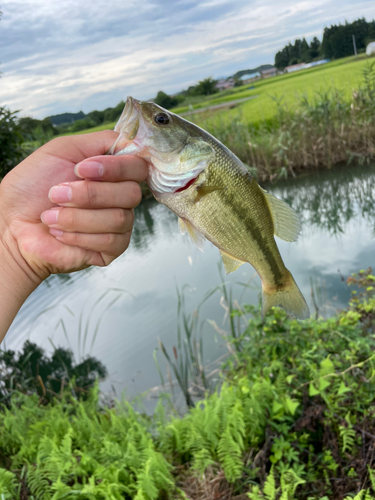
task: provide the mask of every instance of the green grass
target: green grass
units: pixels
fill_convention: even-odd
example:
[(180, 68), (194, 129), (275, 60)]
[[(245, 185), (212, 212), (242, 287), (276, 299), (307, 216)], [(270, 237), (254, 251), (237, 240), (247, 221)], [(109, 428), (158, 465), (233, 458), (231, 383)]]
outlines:
[(59, 137), (66, 136), (74, 135), (78, 135), (106, 130), (110, 130), (114, 129), (116, 122), (112, 122), (108, 123), (105, 123), (92, 128), (76, 132), (69, 132), (59, 135)]
[[(283, 98), (284, 102), (291, 106), (304, 94), (311, 96), (318, 91), (333, 87), (344, 90), (349, 100), (353, 89), (357, 87), (362, 79), (362, 74), (368, 57), (360, 56), (356, 59), (355, 56), (341, 59), (316, 67), (255, 82), (253, 89), (249, 89), (250, 85), (227, 90), (220, 93), (205, 97), (197, 102), (195, 97), (192, 101), (194, 109), (198, 109), (252, 96), (259, 97), (241, 105), (244, 120), (254, 123), (271, 118), (277, 113), (277, 106), (274, 98)], [(114, 128), (115, 122), (104, 124), (72, 134), (66, 133), (61, 135), (73, 135), (99, 131)], [(231, 110), (216, 111), (215, 115), (219, 113), (225, 119), (231, 120), (238, 112), (238, 108)], [(177, 114), (189, 111), (189, 106), (185, 105), (171, 110)]]
[[(336, 61), (319, 67), (271, 78), (267, 80), (263, 80), (256, 84), (254, 89), (236, 93), (235, 98), (238, 99), (254, 95), (259, 97), (241, 105), (241, 109), (244, 121), (254, 123), (271, 118), (277, 114), (277, 99), (283, 99), (284, 104), (291, 107), (300, 100), (300, 96), (304, 94), (311, 98), (315, 93), (334, 87), (344, 91), (348, 100), (352, 93), (353, 89), (358, 87), (363, 77), (363, 71), (367, 61), (366, 59), (355, 60), (351, 58), (349, 61), (344, 59), (340, 64)], [(222, 111), (220, 113), (224, 119), (230, 120), (234, 115), (238, 114), (238, 107), (237, 109)], [(229, 100), (234, 99), (233, 94), (230, 99), (225, 98)]]

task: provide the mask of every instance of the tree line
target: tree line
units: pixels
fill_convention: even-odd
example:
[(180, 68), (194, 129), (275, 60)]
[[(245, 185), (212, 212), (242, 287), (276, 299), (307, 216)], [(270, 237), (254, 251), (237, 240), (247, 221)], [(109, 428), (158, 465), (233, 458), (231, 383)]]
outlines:
[(353, 36), (354, 34), (356, 46), (358, 52), (364, 52), (368, 43), (375, 40), (375, 20), (367, 22), (365, 18), (361, 18), (351, 23), (339, 24), (324, 28), (322, 42), (315, 36), (309, 45), (305, 38), (295, 40), (294, 44), (289, 43), (275, 55), (275, 65), (279, 70), (283, 70), (287, 66), (300, 63), (308, 63), (323, 58), (336, 59), (354, 55)]

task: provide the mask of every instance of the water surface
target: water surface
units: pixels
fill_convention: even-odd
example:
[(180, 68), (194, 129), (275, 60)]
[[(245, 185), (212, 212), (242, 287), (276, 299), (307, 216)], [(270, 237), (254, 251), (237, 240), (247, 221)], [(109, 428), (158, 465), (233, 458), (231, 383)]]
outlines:
[[(220, 260), (218, 250), (207, 241), (203, 254), (192, 244), (187, 235), (182, 236), (178, 233), (176, 216), (165, 207), (153, 201), (144, 201), (136, 210), (136, 222), (131, 244), (127, 252), (107, 268), (94, 268), (78, 273), (50, 277), (31, 295), (18, 314), (6, 338), (6, 348), (18, 350), (27, 338), (41, 345), (50, 352), (53, 345), (71, 347), (77, 360), (88, 354), (98, 357), (108, 369), (109, 376), (102, 386), (106, 390), (114, 389), (118, 395), (125, 388), (127, 396), (131, 397), (161, 383), (153, 359), (153, 351), (157, 346), (159, 337), (169, 349), (176, 341), (177, 296), (176, 287), (184, 291), (187, 312), (194, 311), (208, 291), (221, 283), (218, 267)], [(347, 304), (350, 293), (342, 278), (362, 268), (375, 265), (375, 167), (363, 167), (334, 169), (265, 186), (267, 190), (288, 202), (303, 218), (303, 231), (296, 243), (288, 243), (276, 238), (284, 262), (294, 276), (310, 307), (314, 311), (311, 294), (313, 288), (321, 314), (330, 315)], [(234, 297), (241, 302), (259, 303), (260, 281), (249, 264), (245, 264), (226, 278), (233, 288)], [(223, 340), (209, 323), (202, 323), (205, 362), (213, 361), (226, 352)], [(224, 330), (228, 329), (225, 312), (220, 304), (221, 294), (217, 292), (202, 306), (200, 317), (214, 320)], [(244, 288), (241, 284), (251, 283), (252, 288)]]

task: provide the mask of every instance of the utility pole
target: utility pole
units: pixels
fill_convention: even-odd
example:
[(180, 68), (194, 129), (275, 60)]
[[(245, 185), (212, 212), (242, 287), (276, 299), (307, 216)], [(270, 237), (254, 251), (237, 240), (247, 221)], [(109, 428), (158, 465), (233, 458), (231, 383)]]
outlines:
[(357, 50), (356, 46), (355, 35), (352, 35), (353, 42), (354, 52), (355, 56), (357, 56)]

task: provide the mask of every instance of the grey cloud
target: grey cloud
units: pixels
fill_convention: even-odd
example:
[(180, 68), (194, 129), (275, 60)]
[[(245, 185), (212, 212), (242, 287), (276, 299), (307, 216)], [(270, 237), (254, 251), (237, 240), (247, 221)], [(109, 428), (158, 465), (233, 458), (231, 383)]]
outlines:
[(126, 0), (98, 0), (94, 2), (87, 0), (48, 0), (9, 0), (3, 8), (4, 14), (0, 24), (0, 46), (3, 77), (0, 89), (0, 102), (8, 104), (12, 109), (22, 108), (24, 113), (32, 113), (40, 117), (46, 114), (83, 109), (87, 111), (114, 105), (128, 93), (144, 98), (152, 97), (160, 89), (175, 92), (206, 76), (219, 76), (232, 73), (239, 69), (273, 62), (275, 52), (290, 40), (306, 34), (321, 36), (324, 19), (328, 23), (357, 18), (362, 15), (373, 18), (375, 11), (372, 0), (363, 0), (354, 4), (349, 0), (295, 0), (285, 5), (276, 0), (205, 0)]

